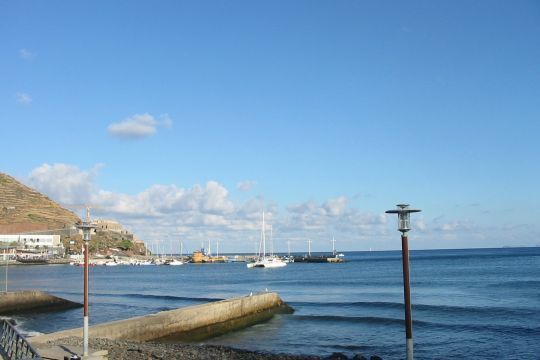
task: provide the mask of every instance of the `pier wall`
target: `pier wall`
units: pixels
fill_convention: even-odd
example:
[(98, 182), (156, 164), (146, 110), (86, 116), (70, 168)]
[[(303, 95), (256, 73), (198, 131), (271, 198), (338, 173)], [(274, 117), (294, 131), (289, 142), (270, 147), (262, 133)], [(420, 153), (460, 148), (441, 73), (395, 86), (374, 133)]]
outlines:
[[(169, 338), (174, 335), (211, 327), (220, 324), (234, 323), (245, 317), (283, 307), (288, 307), (280, 298), (277, 293), (266, 292), (249, 296), (234, 298), (226, 300), (161, 312), (149, 315), (95, 325), (89, 328), (89, 337), (96, 338), (118, 339), (136, 341), (147, 341), (165, 338)], [(82, 337), (82, 327), (34, 337), (28, 340), (33, 344), (42, 344), (48, 341), (73, 336)]]
[(62, 310), (72, 308), (81, 307), (81, 304), (64, 299), (36, 290), (30, 290), (26, 291), (18, 291), (14, 292), (0, 293), (0, 314), (8, 314), (31, 311), (44, 310), (50, 311), (55, 310)]

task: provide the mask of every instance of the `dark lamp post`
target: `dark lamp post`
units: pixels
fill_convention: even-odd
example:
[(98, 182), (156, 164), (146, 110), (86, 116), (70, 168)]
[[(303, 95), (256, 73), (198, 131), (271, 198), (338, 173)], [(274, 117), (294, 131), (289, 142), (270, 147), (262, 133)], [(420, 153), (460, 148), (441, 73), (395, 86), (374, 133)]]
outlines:
[(402, 254), (403, 274), (404, 292), (405, 314), (406, 336), (407, 360), (413, 360), (413, 347), (412, 324), (412, 316), (410, 296), (410, 278), (409, 274), (410, 270), (409, 263), (409, 256), (407, 232), (411, 229), (410, 224), (410, 213), (419, 212), (422, 210), (410, 209), (408, 204), (398, 204), (397, 209), (385, 211), (388, 213), (398, 213), (398, 229), (402, 234)]

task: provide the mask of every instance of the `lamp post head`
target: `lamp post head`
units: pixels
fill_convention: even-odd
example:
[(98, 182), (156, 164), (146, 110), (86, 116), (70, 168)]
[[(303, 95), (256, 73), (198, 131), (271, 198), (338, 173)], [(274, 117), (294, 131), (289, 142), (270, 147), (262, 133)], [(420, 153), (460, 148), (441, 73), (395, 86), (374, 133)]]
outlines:
[(80, 224), (76, 224), (77, 228), (82, 230), (83, 232), (83, 241), (87, 242), (90, 241), (90, 232), (92, 229), (96, 229), (98, 227), (94, 224), (89, 222), (84, 221)]
[(410, 230), (410, 213), (416, 212), (420, 212), (422, 210), (415, 209), (411, 209), (408, 204), (398, 204), (396, 209), (386, 211), (386, 213), (398, 213), (398, 230), (404, 234)]

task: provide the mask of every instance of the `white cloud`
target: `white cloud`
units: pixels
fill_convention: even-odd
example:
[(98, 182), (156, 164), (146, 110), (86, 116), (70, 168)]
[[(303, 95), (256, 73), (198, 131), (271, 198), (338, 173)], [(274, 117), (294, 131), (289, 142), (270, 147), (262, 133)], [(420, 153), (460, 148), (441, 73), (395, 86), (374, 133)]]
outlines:
[(16, 102), (22, 105), (30, 105), (32, 101), (32, 99), (30, 95), (26, 93), (17, 93), (16, 96)]
[(416, 228), (421, 231), (424, 231), (428, 229), (428, 226), (426, 222), (422, 219), (419, 219), (414, 222)]
[(254, 242), (260, 238), (261, 214), (264, 209), (267, 224), (272, 226), (276, 242), (275, 249), (284, 249), (287, 240), (301, 241), (303, 247), (306, 237), (314, 240), (313, 249), (317, 250), (317, 241), (322, 242), (323, 249), (330, 248), (331, 231), (335, 231), (337, 240), (344, 241), (364, 229), (376, 229), (384, 226), (384, 220), (375, 214), (364, 213), (347, 207), (347, 198), (340, 197), (320, 203), (310, 201), (286, 207), (284, 211), (280, 212), (278, 205), (258, 197), (251, 198), (243, 202), (233, 202), (228, 189), (216, 181), (210, 181), (205, 184), (196, 184), (189, 188), (185, 188), (174, 185), (155, 184), (136, 194), (118, 193), (96, 188), (95, 180), (99, 165), (90, 170), (82, 170), (75, 166), (64, 164), (44, 164), (31, 172), (29, 176), (30, 184), (56, 201), (65, 204), (94, 204), (93, 217), (114, 218), (133, 231), (140, 238), (146, 241), (165, 238), (177, 233), (193, 244), (210, 239), (223, 241), (223, 249), (242, 251), (251, 250)]
[(101, 190), (93, 197), (94, 202), (99, 204), (109, 212), (122, 216), (152, 217), (182, 216), (182, 220), (209, 222), (205, 219), (192, 217), (195, 213), (215, 219), (215, 216), (225, 216), (234, 211), (234, 205), (228, 197), (228, 190), (215, 181), (210, 181), (204, 186), (196, 185), (189, 189), (180, 188), (175, 185), (155, 185), (135, 195), (120, 194)]
[(328, 200), (323, 206), (329, 215), (334, 216), (338, 216), (342, 214), (345, 209), (347, 205), (348, 200), (346, 197), (342, 196), (343, 197), (340, 197)]
[(23, 48), (19, 50), (19, 54), (20, 58), (24, 59), (25, 60), (29, 60), (33, 58), (34, 58), (34, 54), (27, 49)]
[(468, 222), (464, 221), (451, 221), (453, 222), (444, 223), (437, 227), (437, 229), (442, 231), (445, 232), (452, 232), (464, 230), (468, 230), (472, 228), (472, 224)]
[(157, 132), (157, 128), (160, 127), (170, 128), (172, 125), (172, 121), (168, 115), (164, 115), (159, 119), (157, 119), (153, 116), (147, 113), (143, 114), (136, 114), (119, 122), (113, 123), (108, 126), (108, 132), (110, 135), (124, 138), (141, 138), (153, 135)]
[[(329, 251), (332, 245), (331, 240), (335, 235), (338, 249), (392, 249), (400, 248), (395, 216), (362, 210), (351, 206), (348, 197), (342, 196), (319, 202), (309, 201), (290, 205), (273, 203), (260, 197), (253, 197), (243, 201), (233, 201), (227, 188), (215, 180), (185, 188), (174, 184), (155, 184), (135, 194), (117, 193), (98, 188), (95, 182), (100, 165), (87, 170), (66, 164), (42, 164), (29, 174), (29, 184), (58, 202), (64, 204), (94, 204), (93, 217), (112, 218), (119, 221), (143, 240), (152, 242), (167, 239), (183, 239), (186, 249), (193, 251), (202, 242), (221, 240), (221, 251), (253, 251), (253, 244), (260, 238), (261, 214), (264, 209), (267, 224), (272, 225), (275, 250), (286, 251), (289, 240), (293, 251), (303, 251), (307, 250), (306, 239), (312, 239), (312, 251)], [(482, 228), (470, 220), (456, 219), (446, 219), (442, 216), (426, 219), (424, 214), (413, 219), (411, 248), (450, 248), (470, 246), (470, 241), (483, 246), (501, 246), (511, 241), (521, 241), (525, 244), (533, 243), (538, 233), (538, 226), (520, 229), (499, 227), (498, 229)], [(485, 234), (500, 233), (499, 240)]]
[(253, 189), (253, 187), (257, 184), (256, 181), (249, 180), (245, 180), (245, 181), (238, 182), (236, 186), (237, 190), (241, 191), (242, 192), (248, 192)]
[(30, 185), (59, 203), (67, 205), (80, 204), (86, 204), (91, 202), (91, 197), (95, 190), (94, 179), (101, 165), (96, 165), (93, 169), (85, 171), (80, 169), (76, 166), (58, 163), (50, 165), (46, 163), (32, 170), (29, 176), (29, 183)]

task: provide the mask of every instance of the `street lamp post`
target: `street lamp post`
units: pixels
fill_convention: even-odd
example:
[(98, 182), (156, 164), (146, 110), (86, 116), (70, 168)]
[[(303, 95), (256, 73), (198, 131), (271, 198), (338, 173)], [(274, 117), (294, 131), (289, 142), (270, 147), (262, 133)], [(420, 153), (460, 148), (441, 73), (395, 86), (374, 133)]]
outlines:
[(398, 204), (397, 209), (385, 211), (388, 213), (394, 213), (398, 214), (398, 229), (402, 234), (402, 256), (403, 274), (404, 292), (405, 314), (406, 338), (407, 360), (413, 360), (413, 347), (412, 324), (412, 317), (410, 295), (409, 256), (407, 232), (410, 230), (410, 213), (419, 212), (422, 210), (410, 209), (408, 204)]
[(90, 211), (87, 207), (87, 213), (86, 220), (79, 225), (77, 227), (83, 231), (84, 251), (84, 307), (83, 330), (83, 356), (88, 356), (88, 336), (89, 318), (88, 313), (89, 303), (88, 299), (89, 289), (89, 243), (91, 235), (90, 234), (91, 230), (96, 228), (96, 225), (91, 223), (90, 218)]

